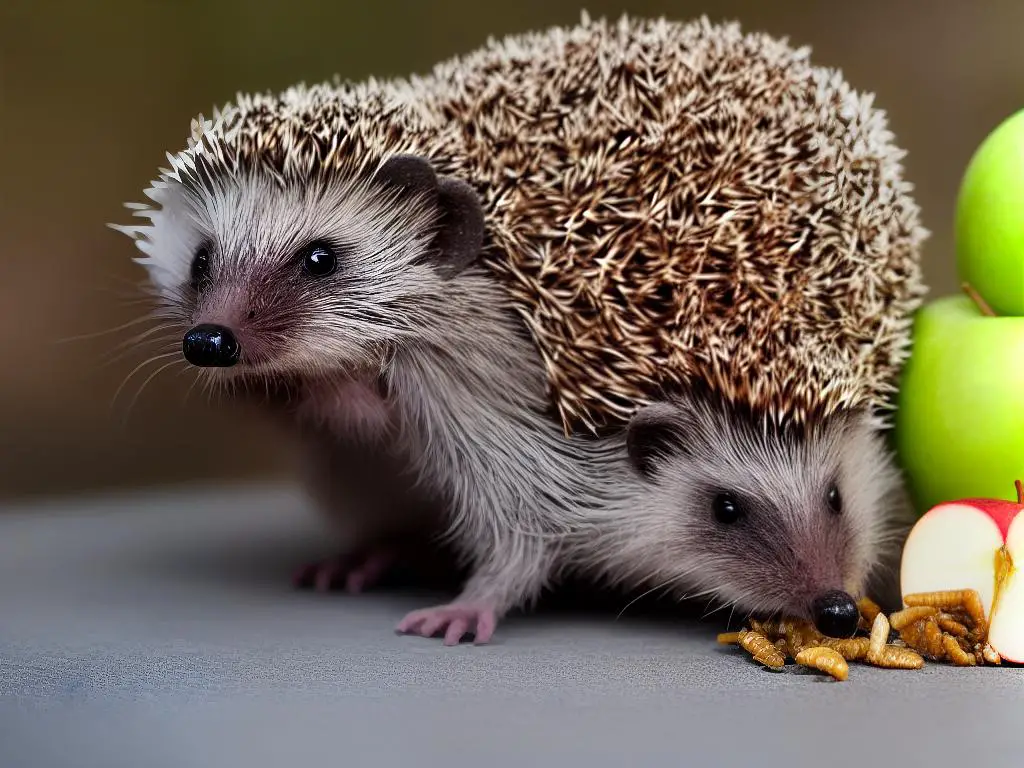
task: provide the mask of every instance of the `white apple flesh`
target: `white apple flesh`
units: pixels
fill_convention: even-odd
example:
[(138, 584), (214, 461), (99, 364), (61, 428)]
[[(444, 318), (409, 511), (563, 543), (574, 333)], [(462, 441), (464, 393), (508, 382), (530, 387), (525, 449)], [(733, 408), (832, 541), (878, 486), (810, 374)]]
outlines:
[(1024, 486), (1018, 481), (1018, 500), (1014, 502), (998, 499), (967, 499), (939, 504), (923, 515), (913, 527), (904, 545), (900, 574), (902, 595), (942, 591), (977, 590), (989, 624), (988, 642), (1005, 661), (1024, 664), (1024, 584), (1016, 575), (1014, 563), (1024, 563), (1024, 517), (1018, 514), (1024, 507)]

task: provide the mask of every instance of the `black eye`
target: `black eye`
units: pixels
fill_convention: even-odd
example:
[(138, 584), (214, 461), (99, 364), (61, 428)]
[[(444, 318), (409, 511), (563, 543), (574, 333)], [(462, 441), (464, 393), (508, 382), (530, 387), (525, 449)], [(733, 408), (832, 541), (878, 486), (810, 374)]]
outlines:
[(194, 256), (191, 266), (190, 277), (190, 281), (193, 288), (198, 289), (202, 283), (206, 281), (209, 276), (210, 266), (210, 257), (209, 248), (204, 245), (198, 248)]
[(337, 266), (337, 259), (334, 251), (328, 244), (317, 242), (306, 247), (301, 251), (303, 271), (311, 277), (324, 277), (333, 273)]
[(730, 524), (734, 523), (742, 517), (744, 512), (738, 500), (730, 494), (726, 493), (722, 493), (715, 496), (712, 503), (712, 508), (715, 518), (719, 523), (726, 524)]
[(826, 500), (829, 511), (835, 514), (840, 514), (842, 510), (842, 499), (838, 487), (834, 484), (827, 490)]

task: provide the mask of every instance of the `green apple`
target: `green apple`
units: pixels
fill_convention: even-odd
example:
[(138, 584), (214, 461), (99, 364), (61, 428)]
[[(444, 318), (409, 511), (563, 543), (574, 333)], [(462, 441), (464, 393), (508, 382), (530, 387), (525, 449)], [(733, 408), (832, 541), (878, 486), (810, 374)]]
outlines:
[(919, 514), (941, 503), (971, 497), (1015, 500), (1013, 479), (1024, 477), (1024, 317), (987, 316), (969, 296), (953, 295), (927, 303), (915, 314), (912, 351), (901, 378), (893, 436), (900, 463), (904, 470)]
[(969, 164), (962, 181), (956, 205), (955, 235), (957, 268), (961, 281), (970, 283), (998, 315), (1024, 315), (1024, 109), (1000, 123), (977, 149)]

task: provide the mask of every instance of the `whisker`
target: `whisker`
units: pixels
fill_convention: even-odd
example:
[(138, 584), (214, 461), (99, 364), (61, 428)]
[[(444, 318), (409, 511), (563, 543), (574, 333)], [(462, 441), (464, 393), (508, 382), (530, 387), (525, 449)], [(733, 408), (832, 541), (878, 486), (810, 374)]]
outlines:
[(56, 339), (51, 343), (58, 344), (64, 344), (79, 341), (95, 339), (108, 335), (126, 330), (136, 325), (147, 322), (151, 322), (154, 319), (148, 315), (135, 318), (117, 326), (108, 329)]
[[(712, 610), (708, 611), (702, 615), (700, 620), (702, 621), (714, 614), (731, 606), (734, 609), (738, 601), (736, 600), (732, 600)], [(708, 607), (714, 603), (714, 597), (712, 597), (708, 604)]]
[[(165, 324), (150, 329), (122, 342), (114, 347), (108, 354), (129, 352), (136, 347), (140, 346), (144, 342), (158, 344), (180, 344), (181, 338), (177, 332), (171, 333), (175, 328), (175, 324)], [(151, 338), (157, 333), (165, 333), (166, 335), (156, 339)]]
[(149, 318), (137, 318), (128, 322), (112, 328), (93, 332), (54, 339), (51, 343), (55, 345), (61, 345), (73, 342), (93, 339), (113, 333), (119, 332), (145, 321)]
[(706, 596), (710, 595), (713, 601), (717, 590), (716, 586), (693, 592), (688, 592), (680, 596), (677, 600), (677, 602), (690, 601), (699, 600)]
[(655, 592), (666, 588), (686, 577), (689, 572), (685, 572), (676, 575), (657, 585), (646, 591), (627, 603), (615, 618), (615, 622), (619, 620), (628, 608), (640, 600)]
[[(132, 354), (135, 350), (135, 347), (128, 347), (119, 351), (115, 349), (107, 353), (105, 357), (101, 357), (98, 363), (99, 367), (108, 367), (121, 361)], [(180, 354), (179, 340), (177, 336), (168, 337), (152, 340), (154, 345), (158, 350), (161, 349), (173, 350), (174, 354)], [(171, 354), (172, 352), (168, 350), (167, 354)]]
[[(163, 331), (169, 331), (177, 327), (177, 323), (170, 322), (166, 322), (142, 332), (131, 338), (120, 343), (118, 347), (138, 344), (154, 334)], [(173, 337), (177, 339), (177, 334)]]
[(176, 365), (180, 361), (172, 360), (163, 364), (150, 374), (143, 382), (130, 402), (125, 415), (125, 421), (127, 421), (128, 416), (137, 403), (139, 398), (146, 387), (155, 377), (172, 366)]
[(222, 381), (218, 381), (215, 377), (207, 377), (204, 383), (204, 389), (207, 399), (207, 406), (211, 405), (215, 396), (219, 394), (218, 390), (222, 391), (226, 386)]
[[(187, 408), (191, 396), (200, 382), (200, 376), (195, 375), (191, 384), (186, 391), (182, 401), (182, 407), (183, 409)], [(177, 374), (180, 376), (186, 374), (190, 369), (189, 367), (185, 367)]]
[(140, 363), (129, 373), (121, 384), (114, 393), (111, 404), (111, 408), (115, 407), (119, 396), (125, 387), (137, 373), (147, 366), (160, 361), (172, 356), (177, 356), (179, 352), (175, 351), (153, 356)]

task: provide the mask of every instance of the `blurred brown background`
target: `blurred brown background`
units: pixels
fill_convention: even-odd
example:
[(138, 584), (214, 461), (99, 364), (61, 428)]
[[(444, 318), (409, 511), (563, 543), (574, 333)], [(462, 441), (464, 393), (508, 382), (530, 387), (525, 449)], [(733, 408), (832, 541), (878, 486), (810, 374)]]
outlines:
[(910, 152), (907, 165), (933, 235), (926, 256), (926, 276), (936, 294), (954, 290), (950, 221), (959, 178), (974, 148), (1001, 119), (1024, 105), (1024, 3), (1019, 0), (862, 0), (848, 3), (775, 0), (656, 0), (632, 2), (533, 0), (488, 4), (466, 0), (348, 3), (323, 0), (172, 0), (3, 1), (0, 5), (0, 283), (2, 373), (0, 377), (0, 496), (67, 493), (88, 489), (279, 472), (279, 459), (261, 427), (206, 405), (202, 396), (183, 397), (192, 380), (171, 370), (153, 379), (132, 407), (130, 402), (152, 368), (136, 375), (113, 406), (114, 391), (144, 355), (139, 349), (112, 364), (105, 362), (127, 332), (63, 344), (61, 339), (119, 326), (142, 311), (128, 302), (141, 275), (128, 239), (104, 227), (107, 221), (126, 221), (121, 201), (136, 200), (168, 150), (182, 147), (192, 115), (232, 98), (237, 90), (281, 89), (295, 81), (407, 74), (479, 45), (485, 38), (578, 19), (581, 6), (596, 16), (618, 14), (726, 17), (813, 47), (817, 62), (841, 68), (857, 88), (875, 91), (900, 141)]

